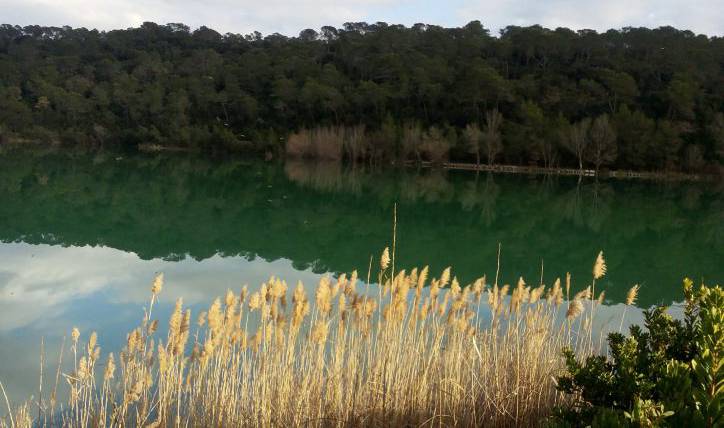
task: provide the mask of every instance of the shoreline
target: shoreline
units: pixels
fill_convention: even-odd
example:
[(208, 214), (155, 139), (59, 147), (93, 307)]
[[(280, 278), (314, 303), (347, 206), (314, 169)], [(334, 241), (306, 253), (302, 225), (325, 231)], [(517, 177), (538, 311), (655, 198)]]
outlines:
[[(439, 163), (427, 161), (406, 160), (398, 161), (393, 160), (389, 163), (393, 168), (402, 167), (440, 168), (448, 170), (469, 171), (479, 172), (481, 171), (504, 174), (548, 175), (622, 179), (626, 180), (635, 179), (659, 181), (684, 182), (714, 182), (724, 180), (724, 176), (714, 173), (695, 174), (680, 172), (620, 170), (603, 170), (597, 175), (594, 169), (584, 169), (552, 167), (528, 166), (505, 164), (496, 164), (492, 165), (463, 162), (445, 162)], [(204, 154), (187, 147), (177, 146), (165, 146), (157, 144), (139, 144), (134, 151), (139, 154)], [(38, 144), (30, 141), (18, 142), (6, 142), (0, 144), (0, 148), (51, 148), (63, 149), (61, 144)], [(284, 161), (291, 159), (307, 162), (333, 162), (348, 163), (344, 160), (329, 160), (309, 158), (300, 158), (285, 156), (276, 157)], [(262, 154), (253, 152), (242, 153), (238, 151), (230, 150), (229, 152), (236, 156), (242, 155), (255, 158), (264, 159)], [(95, 147), (90, 151), (104, 151), (108, 149)]]
[(534, 166), (524, 166), (500, 164), (493, 165), (456, 162), (433, 163), (426, 161), (421, 162), (411, 161), (404, 161), (403, 166), (419, 166), (425, 168), (441, 167), (448, 170), (453, 170), (515, 174), (544, 175), (575, 176), (601, 178), (634, 179), (671, 181), (693, 181), (698, 182), (717, 181), (722, 178), (716, 174), (693, 174), (678, 172), (665, 172), (622, 170), (608, 170), (597, 174), (593, 169), (555, 168), (549, 168)]

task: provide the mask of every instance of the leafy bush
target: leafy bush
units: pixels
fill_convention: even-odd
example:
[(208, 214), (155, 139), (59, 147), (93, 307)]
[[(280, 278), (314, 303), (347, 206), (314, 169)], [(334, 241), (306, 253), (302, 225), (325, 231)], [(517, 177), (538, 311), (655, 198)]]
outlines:
[(552, 424), (560, 426), (629, 426), (715, 427), (724, 424), (721, 402), (724, 397), (724, 363), (722, 359), (724, 344), (722, 333), (724, 326), (724, 292), (719, 286), (709, 287), (704, 285), (694, 291), (692, 280), (684, 279), (685, 308), (684, 320), (674, 319), (663, 306), (644, 311), (645, 329), (635, 325), (630, 327), (630, 336), (612, 332), (608, 338), (610, 357), (599, 355), (587, 357), (584, 362), (578, 361), (572, 349), (563, 350), (568, 372), (557, 379), (559, 391), (575, 395), (574, 406), (559, 410)]

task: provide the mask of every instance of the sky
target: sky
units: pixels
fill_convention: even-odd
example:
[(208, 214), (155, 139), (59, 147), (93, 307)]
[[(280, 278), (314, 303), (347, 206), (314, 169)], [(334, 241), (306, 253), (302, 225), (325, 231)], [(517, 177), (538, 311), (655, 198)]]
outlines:
[(223, 33), (229, 32), (247, 34), (256, 30), (266, 35), (276, 32), (291, 36), (306, 28), (318, 29), (326, 24), (339, 27), (345, 22), (365, 21), (371, 23), (381, 21), (397, 24), (411, 25), (419, 22), (450, 27), (463, 25), (472, 20), (478, 20), (494, 34), (507, 25), (528, 25), (539, 24), (551, 28), (563, 26), (573, 29), (594, 29), (599, 31), (630, 26), (643, 26), (651, 28), (668, 25), (709, 35), (724, 36), (724, 0), (439, 0), (357, 0), (345, 1), (323, 0), (112, 0), (0, 0), (0, 23), (19, 25), (71, 26), (111, 30), (137, 26), (146, 20), (158, 23), (180, 22), (189, 25), (192, 29), (204, 25)]

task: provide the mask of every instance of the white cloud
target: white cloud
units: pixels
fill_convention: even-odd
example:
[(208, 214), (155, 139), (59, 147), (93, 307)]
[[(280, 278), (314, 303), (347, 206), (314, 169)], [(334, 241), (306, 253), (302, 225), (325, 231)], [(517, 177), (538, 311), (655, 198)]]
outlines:
[[(273, 274), (293, 285), (300, 279), (310, 291), (318, 282), (321, 276), (308, 270), (300, 271), (293, 268), (291, 261), (284, 259), (268, 262), (259, 258), (249, 261), (241, 257), (222, 257), (217, 255), (199, 262), (189, 258), (176, 262), (158, 259), (142, 260), (134, 254), (106, 247), (68, 247), (15, 243), (0, 245), (0, 260), (4, 261), (0, 269), (0, 334), (27, 326), (39, 330), (56, 325), (73, 310), (72, 305), (82, 299), (91, 298), (97, 306), (122, 304), (139, 310), (148, 302), (150, 285), (157, 272), (164, 272), (166, 283), (161, 298), (168, 303), (182, 296), (187, 304), (210, 303), (215, 296), (221, 296), (230, 288), (238, 292), (243, 284), (248, 284), (251, 290), (257, 288)], [(134, 322), (139, 317), (135, 316), (129, 321)]]
[(724, 8), (718, 0), (697, 0), (686, 2), (678, 0), (617, 0), (599, 1), (553, 0), (545, 1), (525, 0), (521, 1), (507, 0), (481, 2), (463, 2), (457, 10), (457, 15), (462, 22), (478, 19), (488, 28), (496, 30), (509, 24), (518, 25), (528, 25), (539, 24), (549, 28), (564, 27), (575, 29), (594, 29), (599, 31), (630, 26), (642, 26), (652, 28), (668, 25), (710, 35), (724, 35)]
[(6, 23), (25, 25), (31, 24), (112, 29), (136, 26), (146, 20), (159, 23), (182, 22), (194, 28), (205, 25), (222, 32), (247, 33), (257, 30), (265, 34), (276, 32), (294, 36), (303, 28), (318, 28), (324, 25), (338, 26), (347, 21), (387, 21), (391, 23), (425, 22), (443, 25), (462, 25), (471, 20), (477, 19), (494, 31), (509, 24), (520, 25), (540, 24), (549, 27), (565, 26), (574, 29), (591, 28), (599, 31), (627, 26), (641, 26), (654, 27), (669, 25), (711, 35), (724, 35), (724, 8), (719, 0), (694, 0), (685, 2), (678, 0), (610, 0), (606, 1), (580, 0), (474, 0), (358, 0), (350, 1), (320, 0), (268, 0), (261, 2), (242, 0), (208, 0), (202, 1), (180, 0), (115, 0), (99, 1), (77, 0), (0, 0), (1, 20)]
[[(217, 296), (223, 296), (228, 288), (238, 292), (245, 283), (253, 292), (272, 274), (287, 281), (291, 290), (301, 279), (310, 297), (321, 276), (308, 270), (300, 271), (293, 268), (291, 261), (284, 259), (268, 262), (260, 258), (250, 261), (240, 257), (221, 257), (217, 255), (200, 261), (188, 258), (177, 262), (158, 259), (142, 260), (134, 254), (107, 247), (69, 247), (20, 243), (2, 243), (0, 247), (0, 344), (0, 379), (16, 404), (37, 391), (37, 382), (28, 382), (39, 377), (38, 364), (41, 336), (44, 342), (46, 362), (57, 361), (63, 338), (73, 326), (79, 327), (84, 338), (92, 330), (97, 331), (104, 352), (119, 352), (126, 333), (141, 320), (150, 296), (150, 285), (157, 272), (165, 272), (166, 283), (160, 296), (160, 306), (169, 307), (179, 297), (183, 297), (185, 306), (207, 306)], [(52, 376), (46, 379), (45, 388), (52, 388)], [(0, 419), (3, 415), (4, 406), (0, 406)]]
[(319, 28), (324, 25), (340, 25), (344, 22), (364, 19), (369, 8), (394, 2), (390, 0), (359, 0), (343, 3), (332, 0), (268, 0), (261, 2), (253, 1), (209, 0), (205, 1), (127, 0), (94, 1), (78, 0), (55, 1), (51, 0), (0, 0), (0, 10), (4, 10), (2, 20), (12, 24), (69, 25), (76, 27), (107, 29), (125, 28), (138, 25), (145, 21), (151, 21), (159, 23), (182, 22), (194, 28), (205, 25), (221, 32), (248, 33), (257, 30), (265, 34), (280, 32), (284, 34), (295, 35), (304, 28)]

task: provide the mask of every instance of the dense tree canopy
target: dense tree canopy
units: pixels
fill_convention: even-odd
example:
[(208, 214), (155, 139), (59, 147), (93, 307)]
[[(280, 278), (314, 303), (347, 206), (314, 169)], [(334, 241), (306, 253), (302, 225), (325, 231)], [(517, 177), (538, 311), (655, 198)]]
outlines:
[[(461, 28), (357, 23), (300, 32), (299, 37), (222, 34), (205, 27), (192, 31), (186, 25), (145, 23), (138, 28), (101, 32), (95, 30), (32, 26), (0, 25), (0, 141), (32, 141), (129, 146), (153, 144), (204, 149), (241, 148), (280, 153), (291, 132), (301, 144), (330, 135), (346, 142), (329, 157), (438, 160), (449, 158), (462, 161), (599, 168), (694, 170), (722, 168), (724, 153), (724, 40), (666, 27), (657, 29), (627, 28), (599, 33), (593, 31), (510, 26), (495, 38), (476, 20)], [(329, 146), (311, 150), (298, 149), (302, 155), (323, 153)], [(364, 144), (357, 137), (363, 128)]]

